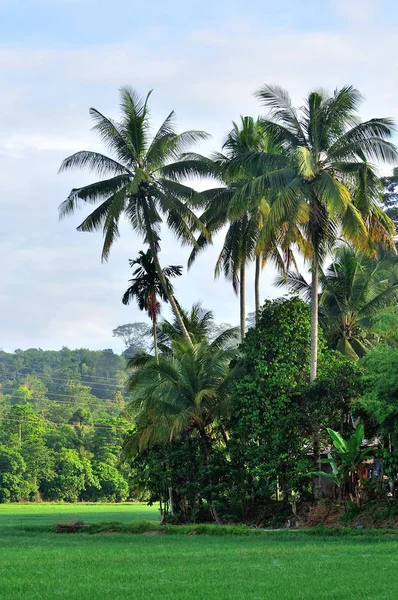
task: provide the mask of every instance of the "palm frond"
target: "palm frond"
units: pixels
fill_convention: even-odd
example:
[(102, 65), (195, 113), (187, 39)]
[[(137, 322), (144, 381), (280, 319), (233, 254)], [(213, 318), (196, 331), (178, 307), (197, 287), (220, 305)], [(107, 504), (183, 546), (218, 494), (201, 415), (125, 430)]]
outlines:
[(298, 140), (300, 145), (306, 145), (305, 135), (300, 123), (296, 110), (292, 105), (290, 97), (286, 90), (278, 86), (265, 85), (254, 94), (265, 106), (268, 110), (272, 119), (282, 124), (285, 129)]
[(303, 296), (306, 301), (310, 301), (311, 297), (311, 286), (300, 273), (297, 273), (293, 271), (288, 271), (286, 276), (282, 276), (278, 275), (273, 282), (276, 287), (283, 287), (287, 286), (290, 290)]
[(90, 108), (89, 112), (96, 124), (93, 129), (101, 138), (111, 151), (115, 153), (119, 161), (130, 166), (134, 156), (131, 151), (131, 147), (126, 142), (124, 133), (121, 129), (120, 125), (111, 119), (104, 116), (101, 112), (94, 108)]
[(114, 176), (124, 174), (131, 174), (125, 166), (115, 160), (100, 153), (89, 151), (79, 151), (63, 160), (59, 169), (59, 173), (69, 170), (78, 168), (79, 169), (88, 168), (96, 172), (101, 177), (108, 175)]
[(72, 189), (67, 199), (59, 205), (59, 215), (61, 219), (75, 212), (78, 207), (83, 203), (95, 203), (100, 200), (108, 198), (110, 195), (115, 193), (128, 184), (130, 177), (129, 175), (118, 175), (109, 179), (93, 183), (83, 187)]

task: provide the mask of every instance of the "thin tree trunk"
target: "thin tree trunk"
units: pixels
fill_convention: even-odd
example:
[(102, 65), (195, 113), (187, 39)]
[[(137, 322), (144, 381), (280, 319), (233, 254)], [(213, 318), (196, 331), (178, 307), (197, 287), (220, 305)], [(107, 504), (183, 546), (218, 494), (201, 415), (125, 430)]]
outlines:
[[(318, 347), (318, 283), (319, 271), (317, 259), (314, 257), (312, 264), (311, 308), (311, 353), (310, 376), (310, 383), (316, 379), (317, 373)], [(316, 421), (311, 424), (313, 441), (313, 458), (315, 471), (320, 471), (320, 454), (319, 425)], [(321, 475), (313, 475), (313, 495), (316, 500), (320, 499), (322, 495), (321, 482)]]
[(316, 379), (317, 373), (318, 338), (318, 276), (319, 272), (317, 259), (314, 257), (312, 265), (312, 275), (311, 298), (311, 355), (310, 378), (311, 383)]
[(257, 325), (260, 309), (260, 283), (261, 261), (261, 256), (257, 254), (255, 261), (255, 320)]
[(173, 495), (173, 490), (171, 486), (168, 489), (169, 497), (170, 509), (170, 513), (172, 517), (173, 517), (175, 513), (175, 509)]
[(156, 315), (153, 319), (153, 331), (154, 347), (156, 362), (159, 363), (158, 349), (157, 336), (157, 330)]
[(189, 334), (186, 328), (174, 296), (170, 291), (168, 287), (159, 261), (158, 254), (156, 247), (153, 241), (151, 239), (150, 245), (154, 260), (157, 272), (161, 283), (165, 293), (171, 306), (180, 328), (183, 336), (189, 344), (191, 348), (193, 348), (193, 344)]
[(245, 262), (246, 261), (242, 260), (240, 268), (240, 323), (241, 341), (243, 341), (245, 336), (246, 328), (246, 317), (245, 294), (245, 283), (246, 267)]
[[(206, 466), (208, 465), (210, 456), (210, 443), (204, 430), (200, 430), (200, 435), (203, 457), (204, 455), (204, 461)], [(217, 524), (221, 524), (221, 520), (217, 512), (213, 499), (212, 491), (210, 490), (207, 495), (207, 500), (209, 504), (210, 512), (214, 520)], [(208, 483), (211, 487), (213, 482), (211, 476), (208, 478)]]
[[(314, 470), (318, 472), (321, 470), (320, 455), (319, 425), (316, 421), (311, 424), (312, 433), (313, 447), (313, 456)], [(313, 494), (316, 501), (322, 497), (321, 475), (313, 475), (312, 480), (313, 490)]]

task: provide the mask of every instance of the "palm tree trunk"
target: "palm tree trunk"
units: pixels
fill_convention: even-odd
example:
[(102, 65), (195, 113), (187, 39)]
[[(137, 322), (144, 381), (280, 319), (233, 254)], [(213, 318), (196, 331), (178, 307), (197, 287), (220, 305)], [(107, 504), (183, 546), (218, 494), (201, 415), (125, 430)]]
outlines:
[(311, 355), (310, 378), (311, 382), (315, 380), (317, 375), (317, 366), (318, 344), (318, 278), (319, 272), (317, 259), (314, 257), (312, 264), (312, 275), (311, 298)]
[(189, 334), (186, 328), (174, 296), (170, 291), (167, 285), (159, 260), (158, 256), (158, 252), (154, 242), (153, 242), (151, 238), (150, 245), (156, 268), (159, 278), (165, 293), (171, 306), (180, 328), (184, 338), (185, 338), (191, 348), (193, 348), (193, 344)]
[[(318, 285), (319, 269), (317, 259), (314, 257), (312, 264), (311, 306), (311, 353), (310, 376), (310, 383), (316, 379), (317, 373), (318, 345)], [(311, 424), (313, 443), (313, 458), (315, 471), (320, 471), (320, 452), (319, 425), (316, 421)], [(321, 482), (321, 476), (315, 474), (312, 479), (313, 487), (313, 495), (316, 500), (320, 499), (322, 495)]]
[(153, 319), (153, 331), (154, 347), (156, 362), (159, 363), (158, 349), (157, 336), (157, 330), (156, 315)]
[[(206, 482), (210, 488), (207, 494), (207, 499), (209, 506), (210, 512), (214, 520), (217, 524), (221, 524), (221, 520), (219, 516), (216, 508), (214, 504), (212, 490), (211, 490), (213, 482), (210, 475)], [(202, 451), (205, 465), (207, 466), (209, 462), (210, 454), (210, 442), (205, 432), (202, 428), (199, 432), (201, 441)], [(208, 469), (205, 470), (208, 471)]]
[(255, 261), (255, 320), (257, 325), (260, 309), (260, 279), (261, 263), (261, 259), (260, 255), (257, 255)]
[(246, 269), (245, 260), (242, 260), (240, 268), (240, 323), (241, 341), (243, 341), (245, 336), (246, 328), (246, 317), (245, 294), (245, 281)]

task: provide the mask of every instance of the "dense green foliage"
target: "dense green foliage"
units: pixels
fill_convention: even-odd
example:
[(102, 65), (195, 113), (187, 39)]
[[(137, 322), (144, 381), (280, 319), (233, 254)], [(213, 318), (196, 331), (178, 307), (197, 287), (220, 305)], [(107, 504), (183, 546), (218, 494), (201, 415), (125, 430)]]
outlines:
[(137, 393), (130, 406), (133, 412), (137, 429), (125, 446), (133, 457), (138, 487), (149, 490), (151, 501), (160, 500), (165, 510), (170, 509), (175, 520), (199, 520), (205, 518), (240, 520), (255, 517), (261, 519), (267, 504), (280, 497), (287, 504), (292, 495), (299, 493), (306, 497), (311, 491), (311, 430), (314, 419), (319, 425), (323, 439), (327, 439), (327, 425), (338, 427), (346, 422), (352, 399), (358, 395), (360, 385), (359, 372), (355, 363), (321, 345), (319, 376), (315, 383), (309, 383), (309, 360), (311, 327), (309, 307), (296, 297), (289, 301), (265, 302), (257, 326), (249, 331), (239, 353), (203, 341), (191, 350), (179, 344), (160, 359), (160, 365), (152, 360), (136, 371), (131, 377), (131, 389)]
[(382, 205), (384, 210), (391, 220), (393, 221), (396, 228), (398, 227), (398, 168), (395, 167), (392, 174), (381, 179), (381, 183), (384, 188), (384, 193), (382, 199)]
[(315, 382), (309, 383), (309, 361), (311, 326), (309, 306), (295, 298), (289, 301), (266, 302), (262, 310), (257, 327), (249, 331), (242, 349), (244, 375), (238, 383), (233, 402), (233, 427), (237, 441), (233, 457), (235, 461), (240, 457), (245, 467), (247, 480), (253, 500), (264, 499), (275, 494), (277, 485), (285, 498), (296, 491), (306, 495), (309, 490), (309, 475), (311, 468), (311, 453), (304, 450), (311, 445), (311, 423), (317, 422), (324, 437), (327, 425), (332, 423), (338, 426), (346, 418), (352, 399), (356, 397), (359, 387), (359, 376), (356, 366), (340, 355), (327, 350), (322, 342), (319, 354), (319, 375)]
[(121, 458), (121, 444), (131, 425), (122, 415), (125, 404), (125, 360), (109, 350), (95, 352), (83, 349), (73, 351), (63, 348), (60, 352), (36, 350), (17, 351), (12, 354), (0, 352), (0, 502), (17, 501), (21, 499), (75, 500), (106, 501), (120, 501), (130, 496), (129, 470)]

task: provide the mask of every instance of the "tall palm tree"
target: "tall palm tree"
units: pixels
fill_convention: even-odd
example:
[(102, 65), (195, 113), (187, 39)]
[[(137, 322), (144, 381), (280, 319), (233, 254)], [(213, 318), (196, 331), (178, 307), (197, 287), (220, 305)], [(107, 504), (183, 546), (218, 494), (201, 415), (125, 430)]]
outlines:
[(160, 281), (187, 342), (191, 343), (174, 297), (167, 285), (159, 260), (160, 225), (164, 220), (180, 241), (195, 243), (193, 230), (200, 230), (205, 236), (205, 230), (190, 206), (198, 197), (194, 190), (178, 182), (178, 156), (194, 143), (207, 138), (207, 134), (200, 131), (187, 131), (177, 135), (174, 120), (174, 112), (170, 113), (154, 135), (150, 138), (150, 120), (147, 106), (151, 91), (143, 98), (130, 88), (122, 88), (120, 92), (121, 100), (121, 118), (118, 122), (106, 117), (96, 109), (91, 108), (90, 113), (95, 123), (94, 129), (108, 148), (112, 156), (85, 150), (76, 153), (64, 160), (59, 171), (88, 167), (98, 175), (100, 180), (80, 188), (72, 189), (68, 197), (60, 206), (60, 216), (64, 217), (72, 213), (83, 204), (99, 204), (78, 227), (78, 231), (93, 231), (102, 229), (104, 237), (102, 259), (107, 260), (112, 245), (119, 236), (119, 221), (122, 216), (126, 217), (134, 230), (149, 245)]
[[(129, 261), (131, 268), (136, 267), (133, 273), (133, 278), (128, 282), (131, 284), (125, 292), (122, 298), (122, 303), (126, 305), (136, 298), (140, 310), (145, 310), (152, 322), (154, 344), (154, 348), (156, 360), (158, 360), (157, 325), (157, 317), (160, 313), (160, 304), (159, 299), (167, 303), (168, 299), (161, 282), (158, 274), (151, 250), (149, 248), (146, 252), (140, 251), (137, 259)], [(162, 269), (164, 279), (171, 294), (173, 294), (173, 288), (170, 279), (182, 275), (182, 266), (169, 266)]]
[[(252, 195), (245, 198), (244, 208), (238, 217), (231, 219), (230, 204), (239, 189), (253, 178), (253, 174), (248, 172), (241, 164), (236, 170), (231, 167), (235, 160), (252, 152), (280, 152), (281, 148), (271, 142), (269, 137), (265, 133), (260, 120), (252, 117), (241, 117), (241, 124), (233, 123), (233, 128), (228, 135), (223, 146), (223, 153), (216, 153), (209, 159), (190, 154), (188, 158), (196, 160), (206, 169), (223, 183), (223, 187), (210, 189), (203, 193), (206, 204), (201, 218), (208, 232), (214, 235), (224, 226), (228, 225), (224, 243), (215, 267), (215, 277), (223, 272), (226, 278), (232, 281), (233, 288), (240, 298), (240, 317), (241, 339), (245, 337), (246, 321), (246, 305), (245, 301), (246, 267), (247, 263), (255, 259), (256, 264), (255, 281), (255, 293), (256, 315), (259, 311), (260, 305), (259, 283), (261, 267), (271, 258), (281, 270), (285, 270), (284, 261), (286, 257), (291, 258), (291, 250), (285, 243), (287, 236), (281, 238), (280, 232), (267, 237), (263, 236), (264, 224), (269, 214), (271, 193), (267, 193), (268, 201), (264, 196)], [(212, 241), (207, 237), (200, 235), (189, 259), (188, 266), (192, 264), (200, 250), (206, 247)]]
[[(378, 258), (369, 257), (356, 251), (352, 246), (345, 244), (336, 249), (333, 262), (324, 273), (320, 273), (319, 316), (321, 325), (330, 346), (348, 357), (356, 360), (364, 355), (379, 339), (373, 327), (374, 319), (384, 313), (385, 309), (396, 306), (398, 301), (398, 259), (395, 254), (384, 254)], [(295, 273), (289, 273), (287, 283), (291, 289), (302, 294), (308, 301), (311, 297), (311, 287), (302, 276)], [(287, 284), (280, 279), (278, 285)]]
[[(231, 392), (237, 376), (237, 369), (230, 369), (230, 362), (237, 352), (223, 348), (217, 339), (211, 343), (204, 339), (192, 347), (180, 338), (172, 343), (172, 352), (160, 355), (158, 362), (153, 359), (142, 361), (137, 369), (137, 363), (133, 358), (130, 363), (135, 369), (128, 382), (128, 389), (134, 396), (127, 410), (134, 416), (136, 431), (125, 441), (124, 450), (127, 455), (133, 455), (137, 450), (156, 444), (197, 436), (204, 464), (208, 463), (214, 442), (218, 439), (227, 439), (227, 435), (221, 424), (223, 418), (229, 416)], [(207, 497), (214, 518), (218, 522), (218, 516), (212, 501), (211, 491)], [(209, 485), (212, 476), (208, 473)]]
[[(337, 90), (331, 96), (323, 91), (314, 91), (309, 94), (303, 107), (298, 111), (293, 107), (288, 93), (280, 88), (266, 85), (255, 94), (270, 112), (261, 122), (268, 136), (284, 149), (282, 154), (252, 152), (236, 158), (231, 166), (235, 169), (242, 165), (256, 176), (238, 191), (232, 203), (231, 213), (237, 217), (245, 211), (246, 196), (264, 194), (271, 189), (276, 195), (266, 224), (270, 231), (284, 223), (295, 223), (304, 237), (305, 257), (311, 259), (312, 287), (311, 306), (312, 310), (311, 360), (310, 381), (316, 379), (318, 344), (318, 287), (319, 271), (327, 254), (340, 235), (363, 248), (368, 247), (374, 236), (389, 243), (392, 233), (391, 222), (382, 216), (374, 194), (374, 186), (368, 183), (378, 181), (370, 160), (386, 161), (395, 160), (398, 155), (395, 146), (388, 141), (392, 135), (394, 124), (390, 118), (376, 118), (362, 123), (355, 114), (362, 97), (356, 89), (350, 86)], [(264, 171), (258, 176), (259, 167)]]

